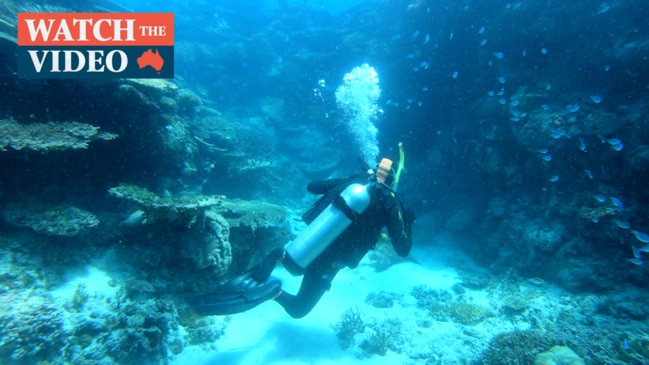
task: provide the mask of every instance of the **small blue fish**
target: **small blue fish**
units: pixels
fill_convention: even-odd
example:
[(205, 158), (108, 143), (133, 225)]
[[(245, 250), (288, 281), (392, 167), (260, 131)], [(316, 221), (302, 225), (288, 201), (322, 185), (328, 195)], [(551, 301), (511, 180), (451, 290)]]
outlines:
[(545, 155), (542, 157), (544, 161), (548, 162), (552, 160), (552, 156), (550, 155)]
[(591, 220), (592, 222), (597, 223), (599, 222), (599, 218), (597, 217), (592, 217)]
[(569, 104), (566, 106), (566, 110), (570, 113), (573, 113), (578, 111), (580, 108), (579, 104)]
[(596, 194), (592, 196), (599, 202), (602, 203), (606, 201), (606, 197), (603, 195), (599, 194)]
[(541, 51), (542, 54), (545, 55), (549, 52), (548, 51), (546, 48), (542, 48)]
[(642, 258), (642, 253), (637, 247), (632, 245), (632, 251), (635, 258), (640, 259)]
[(502, 84), (506, 83), (506, 78), (503, 76), (500, 77), (496, 80), (500, 81), (498, 82)]
[(409, 59), (413, 59), (415, 56), (415, 54), (414, 53), (410, 53), (405, 56)]
[(587, 147), (585, 142), (583, 138), (581, 137), (579, 137), (579, 143), (580, 141), (579, 149), (584, 152), (586, 152)]
[(425, 39), (423, 43), (423, 44), (427, 44), (430, 40), (430, 35), (428, 33), (425, 35)]
[(645, 243), (649, 243), (649, 235), (645, 233), (633, 230), (631, 230), (631, 231), (637, 239), (641, 242)]
[(614, 222), (618, 227), (624, 229), (628, 229), (630, 228), (630, 224), (626, 221), (622, 221), (622, 220), (615, 219)]
[(557, 139), (558, 139), (566, 135), (565, 131), (558, 129), (551, 129), (551, 134), (552, 138)]
[(415, 30), (411, 36), (411, 38), (415, 38), (418, 37), (419, 33), (420, 34), (419, 30)]
[(592, 180), (594, 179), (594, 175), (590, 170), (586, 169), (587, 170), (584, 170), (588, 178)]
[(643, 252), (649, 253), (649, 244), (642, 247), (638, 249)]
[(611, 148), (616, 151), (620, 151), (624, 148), (624, 144), (621, 141), (617, 140), (619, 141), (612, 144), (611, 143)]
[(493, 56), (497, 58), (497, 59), (501, 59), (504, 58), (504, 53), (502, 52), (496, 52), (492, 54), (494, 55)]
[(603, 98), (599, 95), (591, 95), (590, 98), (593, 103), (597, 104), (601, 103), (602, 99)]
[(626, 260), (632, 263), (632, 264), (637, 265), (639, 266), (643, 264), (643, 261), (639, 259), (635, 258), (630, 258)]
[(520, 101), (518, 99), (514, 99), (516, 100), (513, 100), (509, 103), (511, 104), (509, 105), (514, 107), (519, 105), (520, 103)]
[(487, 95), (490, 96), (494, 96), (495, 94), (496, 93), (492, 90), (491, 90), (487, 92)]
[(483, 26), (481, 26), (478, 32), (480, 34), (484, 33), (485, 29), (485, 27)]
[(458, 77), (459, 73), (458, 71), (454, 71), (452, 75), (452, 79), (453, 77), (454, 79)]
[[(624, 210), (624, 208), (623, 204), (620, 199), (615, 197), (612, 197), (610, 198), (613, 204), (620, 210)], [(648, 240), (647, 242), (649, 242)]]
[(483, 46), (486, 45), (487, 41), (487, 39), (482, 39), (479, 45), (479, 46)]
[(506, 105), (507, 103), (507, 99), (502, 98), (498, 100), (499, 103), (503, 105)]
[(537, 151), (542, 154), (546, 154), (548, 151), (548, 149), (546, 148), (542, 148)]
[(548, 180), (551, 182), (555, 182), (559, 180), (559, 176), (555, 175), (553, 176)]

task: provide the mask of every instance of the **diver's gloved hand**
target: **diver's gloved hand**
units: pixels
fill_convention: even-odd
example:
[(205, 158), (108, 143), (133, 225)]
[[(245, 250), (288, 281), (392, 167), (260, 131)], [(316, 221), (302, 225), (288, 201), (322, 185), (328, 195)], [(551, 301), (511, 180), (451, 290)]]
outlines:
[(285, 252), (283, 248), (278, 248), (273, 250), (258, 264), (250, 270), (251, 276), (253, 279), (259, 283), (263, 283), (267, 281), (278, 262), (284, 258)]
[(416, 218), (416, 217), (413, 211), (409, 208), (405, 208), (403, 213), (404, 217), (403, 219), (405, 224), (410, 225), (411, 225), (415, 222)]
[(403, 218), (404, 226), (408, 235), (411, 235), (412, 229), (412, 224), (416, 221), (416, 217), (413, 211), (409, 208), (405, 208), (403, 214)]

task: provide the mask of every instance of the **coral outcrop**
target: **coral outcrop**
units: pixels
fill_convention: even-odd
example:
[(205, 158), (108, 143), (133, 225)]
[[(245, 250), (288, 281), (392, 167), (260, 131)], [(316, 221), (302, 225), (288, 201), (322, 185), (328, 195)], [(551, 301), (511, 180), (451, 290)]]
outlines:
[(86, 149), (91, 141), (98, 140), (111, 140), (117, 138), (117, 134), (106, 132), (100, 132), (100, 128), (89, 124), (74, 121), (66, 122), (58, 122), (52, 121), (45, 123), (31, 123), (27, 124), (19, 123), (12, 119), (2, 119), (0, 122), (0, 151), (7, 151), (7, 147), (17, 150), (29, 149), (33, 150), (42, 151), (73, 149)]
[(70, 237), (75, 236), (85, 229), (95, 227), (100, 223), (99, 219), (93, 214), (89, 212), (73, 206), (63, 206), (48, 208), (44, 208), (36, 205), (30, 206), (19, 206), (16, 204), (7, 207), (2, 213), (3, 219), (9, 224), (20, 227), (27, 227), (38, 233), (54, 236), (66, 236)]

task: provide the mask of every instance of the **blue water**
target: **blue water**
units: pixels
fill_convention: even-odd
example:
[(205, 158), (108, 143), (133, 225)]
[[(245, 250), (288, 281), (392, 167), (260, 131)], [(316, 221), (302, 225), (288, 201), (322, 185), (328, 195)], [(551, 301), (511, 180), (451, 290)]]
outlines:
[[(165, 343), (173, 323), (202, 329), (207, 320), (194, 317), (181, 305), (183, 296), (207, 290), (256, 262), (271, 248), (285, 244), (300, 228), (299, 217), (314, 200), (303, 188), (309, 181), (358, 172), (358, 157), (373, 165), (382, 157), (399, 160), (397, 144), (403, 142), (407, 158), (398, 193), (417, 215), (414, 244), (434, 248), (435, 237), (442, 233), (454, 236), (452, 249), (462, 251), (504, 287), (528, 282), (547, 283), (577, 298), (597, 294), (596, 312), (609, 327), (594, 334), (598, 325), (576, 315), (557, 330), (555, 343), (565, 343), (570, 326), (601, 340), (590, 344), (584, 339), (568, 343), (588, 364), (648, 362), (647, 307), (649, 208), (649, 95), (649, 30), (647, 1), (596, 2), (439, 0), (385, 1), (119, 1), (39, 2), (12, 1), (0, 3), (0, 119), (0, 201), (3, 218), (0, 231), (2, 261), (0, 283), (3, 326), (23, 326), (1, 340), (13, 343), (39, 322), (50, 340), (44, 350), (30, 345), (2, 346), (0, 362), (26, 364), (41, 360), (57, 363), (104, 354), (117, 363), (162, 363), (173, 346)], [(91, 83), (78, 80), (25, 80), (16, 78), (15, 12), (23, 9), (92, 11), (96, 10), (174, 12), (175, 24), (174, 83), (178, 89), (160, 89), (125, 79)], [(260, 207), (235, 208), (229, 217), (234, 258), (226, 273), (213, 270), (206, 249), (194, 249), (202, 234), (192, 231), (192, 214), (148, 212), (146, 203), (117, 198), (108, 190), (123, 184), (139, 185), (164, 200), (208, 194), (274, 204), (286, 210), (284, 220), (263, 216), (260, 222), (239, 224), (237, 209), (261, 211)], [(89, 318), (90, 306), (64, 305), (49, 297), (49, 291), (67, 281), (67, 274), (110, 254), (121, 264), (101, 267), (126, 291), (102, 302), (113, 310), (103, 324), (89, 323), (82, 331), (71, 332), (62, 318)], [(38, 127), (37, 123), (74, 121), (89, 124), (120, 136), (114, 139), (89, 136), (83, 149), (43, 147), (49, 135), (69, 142), (70, 134), (57, 135), (60, 126)], [(124, 319), (120, 303), (127, 303), (132, 316), (146, 318), (144, 329)], [(137, 338), (142, 348), (125, 349), (120, 330)], [(541, 329), (542, 321), (527, 312), (524, 320)], [(34, 311), (30, 297), (43, 299), (45, 309)], [(618, 305), (607, 299), (616, 292), (624, 298)], [(605, 357), (596, 347), (615, 346)], [(469, 362), (487, 361), (478, 353)], [(12, 303), (26, 310), (18, 314)]]

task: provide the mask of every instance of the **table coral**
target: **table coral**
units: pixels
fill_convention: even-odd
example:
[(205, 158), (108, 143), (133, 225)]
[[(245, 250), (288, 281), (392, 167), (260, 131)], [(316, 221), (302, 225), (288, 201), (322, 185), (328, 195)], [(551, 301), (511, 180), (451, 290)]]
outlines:
[(24, 227), (28, 227), (36, 232), (54, 236), (65, 236), (70, 237), (75, 236), (80, 233), (83, 229), (95, 227), (99, 224), (99, 219), (93, 214), (84, 210), (72, 206), (51, 208), (44, 211), (40, 208), (36, 206), (21, 207), (10, 207), (2, 212), (3, 219), (8, 223), (15, 226)]
[(55, 122), (22, 124), (12, 119), (2, 119), (0, 122), (0, 151), (7, 151), (7, 147), (17, 150), (27, 149), (43, 151), (73, 149), (86, 149), (91, 141), (96, 140), (111, 140), (117, 138), (117, 134), (105, 132), (101, 132), (99, 127), (84, 123), (74, 121), (68, 122)]

